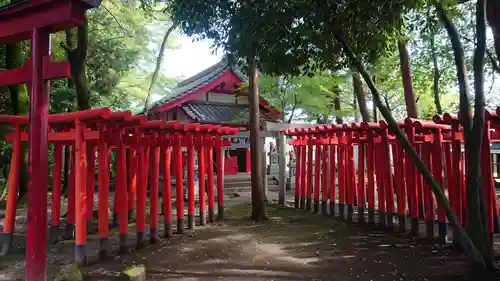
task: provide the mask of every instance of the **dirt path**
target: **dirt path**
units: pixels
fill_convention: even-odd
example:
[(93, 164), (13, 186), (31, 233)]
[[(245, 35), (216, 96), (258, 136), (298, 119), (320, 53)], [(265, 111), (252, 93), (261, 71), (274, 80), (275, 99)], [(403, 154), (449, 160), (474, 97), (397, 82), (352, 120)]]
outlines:
[(273, 205), (268, 208), (269, 222), (261, 224), (254, 224), (248, 221), (249, 204), (241, 204), (228, 209), (228, 219), (225, 224), (203, 228), (183, 237), (177, 237), (139, 251), (86, 267), (85, 271), (89, 281), (110, 281), (126, 266), (137, 264), (145, 264), (148, 274), (148, 280), (174, 281), (179, 280), (199, 281), (222, 280), (241, 281), (282, 280), (326, 280), (330, 281), (371, 280), (389, 281), (457, 280), (455, 275), (463, 272), (465, 266), (463, 257), (454, 256), (445, 249), (439, 249), (434, 245), (415, 240), (389, 235), (380, 231), (370, 231), (364, 228), (338, 222), (332, 219)]

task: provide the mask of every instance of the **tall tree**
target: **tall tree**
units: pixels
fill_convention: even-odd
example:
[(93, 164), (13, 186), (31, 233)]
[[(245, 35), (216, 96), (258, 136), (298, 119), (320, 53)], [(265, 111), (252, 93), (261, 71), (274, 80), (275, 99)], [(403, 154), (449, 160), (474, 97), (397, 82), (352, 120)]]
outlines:
[(256, 62), (254, 57), (250, 57), (249, 60), (250, 65), (249, 70), (249, 91), (248, 98), (250, 109), (250, 133), (251, 165), (252, 175), (251, 173), (252, 195), (252, 210), (251, 219), (255, 221), (259, 221), (268, 220), (265, 211), (264, 202), (265, 198), (262, 184), (263, 180), (262, 165), (263, 165), (260, 151), (260, 142), (261, 142), (259, 134), (260, 130), (259, 96), (259, 75)]
[(416, 102), (415, 98), (415, 94), (413, 90), (413, 86), (411, 70), (410, 59), (408, 52), (407, 46), (407, 42), (401, 39), (398, 43), (398, 48), (400, 60), (400, 66), (402, 75), (402, 79), (404, 91), (404, 95), (408, 117), (413, 118), (418, 118), (418, 111)]
[(361, 115), (363, 123), (364, 122), (370, 122), (371, 120), (370, 114), (367, 106), (366, 99), (361, 79), (359, 73), (353, 71), (352, 76), (353, 84), (353, 88), (356, 99), (358, 103), (359, 111)]

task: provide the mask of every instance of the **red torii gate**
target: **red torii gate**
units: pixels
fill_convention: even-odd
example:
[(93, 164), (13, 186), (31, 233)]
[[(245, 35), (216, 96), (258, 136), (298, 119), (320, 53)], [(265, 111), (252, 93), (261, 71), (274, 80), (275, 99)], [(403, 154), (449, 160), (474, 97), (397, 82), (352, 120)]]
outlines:
[[(446, 241), (447, 229), (447, 220), (442, 206), (437, 205), (433, 194), (417, 170), (415, 165), (386, 123), (382, 121), (378, 123), (369, 123), (334, 125), (323, 125), (308, 129), (296, 129), (285, 131), (289, 135), (296, 138), (289, 143), (297, 150), (297, 166), (295, 196), (295, 207), (311, 211), (311, 203), (314, 198), (315, 204), (330, 205), (329, 214), (325, 205), (321, 209), (322, 213), (349, 220), (353, 218), (353, 207), (357, 206), (358, 222), (365, 222), (365, 208), (368, 208), (368, 224), (378, 223), (381, 227), (392, 229), (395, 214), (399, 225), (398, 231), (406, 232), (406, 215), (410, 218), (410, 235), (419, 235), (419, 224), (422, 219), (426, 222), (426, 237), (434, 238), (434, 231), (437, 220), (438, 237), (441, 242)], [(434, 122), (407, 118), (398, 124), (442, 188), (462, 224), (467, 225), (465, 191), (465, 161), (461, 147), (464, 139), (462, 127), (457, 117), (449, 114), (434, 117)], [(490, 149), (491, 142), (500, 142), (500, 108), (495, 112), (486, 112), (484, 137), (481, 146), (481, 170), (484, 186), (484, 195), (487, 214), (488, 228), (490, 234), (499, 232), (499, 216), (494, 187)], [(355, 168), (352, 152), (355, 147), (358, 151), (358, 166)], [(330, 184), (325, 179), (326, 173), (330, 174)], [(319, 208), (315, 206), (312, 212), (319, 212)], [(375, 210), (379, 214), (376, 221)], [(344, 209), (347, 204), (347, 215)]]
[(0, 86), (28, 83), (30, 91), (30, 100), (29, 123), (30, 138), (28, 152), (28, 198), (29, 202), (26, 256), (26, 281), (40, 281), (45, 280), (46, 270), (46, 233), (47, 215), (45, 211), (47, 206), (47, 182), (48, 178), (47, 169), (47, 120), (48, 110), (49, 80), (64, 77), (69, 77), (69, 66), (66, 62), (56, 63), (51, 60), (50, 53), (50, 33), (74, 27), (84, 22), (85, 10), (100, 5), (100, 0), (34, 0), (4, 7), (0, 10), (0, 43), (13, 43), (31, 39), (31, 59), (26, 62), (23, 68), (4, 71), (0, 71)]
[[(84, 264), (87, 256), (86, 251), (88, 224), (92, 223), (95, 161), (94, 163), (95, 148), (98, 147), (98, 178), (99, 182), (98, 189), (98, 226), (100, 242), (100, 256), (106, 256), (108, 249), (107, 242), (109, 233), (108, 218), (109, 172), (109, 153), (112, 148), (116, 151), (116, 177), (114, 209), (117, 213), (121, 253), (128, 249), (127, 243), (129, 203), (137, 195), (136, 221), (137, 239), (137, 248), (143, 247), (146, 222), (147, 187), (149, 182), (150, 213), (150, 242), (155, 243), (157, 239), (157, 232), (159, 201), (160, 154), (164, 152), (164, 169), (163, 210), (165, 222), (165, 237), (172, 237), (172, 213), (170, 183), (171, 154), (175, 154), (177, 230), (181, 235), (184, 231), (183, 173), (182, 166), (182, 146), (188, 149), (188, 229), (193, 229), (195, 224), (194, 172), (194, 147), (196, 146), (199, 154), (200, 196), (200, 225), (205, 225), (205, 164), (209, 167), (208, 179), (209, 222), (213, 221), (214, 205), (213, 164), (210, 157), (212, 148), (221, 151), (222, 146), (230, 145), (229, 141), (221, 141), (221, 135), (237, 133), (236, 129), (223, 127), (216, 125), (184, 124), (176, 122), (150, 121), (144, 116), (132, 116), (130, 112), (112, 112), (107, 108), (103, 108), (71, 113), (50, 115), (48, 119), (52, 131), (48, 135), (48, 141), (54, 144), (54, 161), (51, 232), (53, 241), (57, 241), (60, 220), (61, 180), (60, 176), (61, 167), (62, 145), (73, 145), (74, 159), (72, 173), (72, 181), (68, 193), (68, 213), (66, 223), (68, 233), (66, 238), (71, 238), (75, 229), (75, 259), (77, 263)], [(19, 172), (20, 155), (19, 151), (21, 142), (27, 142), (30, 136), (23, 129), (29, 122), (26, 116), (0, 115), (0, 123), (12, 124), (14, 131), (5, 138), (13, 143), (13, 153), (9, 182), (9, 193), (6, 220), (4, 231), (10, 238), (13, 234), (17, 194), (17, 184), (15, 180)], [(223, 217), (223, 182), (218, 180), (219, 217)], [(127, 149), (131, 150), (137, 155), (138, 161), (127, 161)], [(136, 182), (132, 183), (128, 179), (127, 168), (137, 175)], [(222, 167), (218, 166), (217, 175), (223, 174)], [(210, 153), (207, 162), (205, 158), (206, 149)], [(136, 191), (131, 189), (132, 184), (138, 186)], [(151, 169), (149, 181), (147, 175)]]

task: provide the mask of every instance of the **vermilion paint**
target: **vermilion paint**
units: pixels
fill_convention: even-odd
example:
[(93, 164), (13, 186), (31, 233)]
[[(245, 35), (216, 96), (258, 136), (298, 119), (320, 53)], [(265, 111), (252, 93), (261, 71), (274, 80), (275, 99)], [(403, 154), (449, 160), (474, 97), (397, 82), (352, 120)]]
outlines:
[(181, 139), (181, 135), (177, 133), (174, 136), (174, 146), (173, 146), (176, 164), (175, 172), (176, 176), (176, 201), (177, 231), (180, 235), (184, 233), (184, 202), (183, 197), (184, 199), (183, 182), (183, 169), (180, 167), (183, 167), (183, 163)]
[(171, 161), (172, 147), (164, 143), (163, 153), (164, 151), (164, 162), (163, 167), (164, 183), (162, 196), (163, 198), (163, 207), (165, 230), (165, 237), (172, 237), (172, 202), (171, 171)]
[[(93, 221), (94, 199), (95, 177), (95, 152), (93, 144), (87, 144), (87, 169), (86, 173), (87, 179), (86, 177), (87, 199), (87, 223), (89, 224)], [(92, 225), (88, 225), (89, 227)]]
[(159, 181), (160, 159), (160, 148), (157, 144), (156, 139), (158, 139), (158, 136), (155, 132), (153, 135), (154, 141), (150, 148), (152, 168), (151, 166), (151, 172), (150, 197), (150, 210), (149, 214), (150, 222), (150, 239), (151, 243), (155, 243), (157, 240), (157, 231), (159, 208), (159, 198), (158, 200), (159, 192)]
[(218, 219), (223, 219), (224, 217), (224, 196), (223, 169), (223, 165), (224, 157), (222, 147), (222, 139), (220, 134), (218, 134), (215, 139), (216, 145), (215, 149), (216, 159), (216, 164), (217, 172), (216, 170), (217, 184), (217, 190), (218, 210)]
[(328, 190), (328, 157), (329, 153), (328, 148), (328, 144), (324, 144), (323, 146), (321, 156), (322, 154), (322, 160), (321, 185), (322, 196), (321, 200), (321, 204), (322, 208), (321, 209), (323, 214), (327, 216), (327, 212)]
[[(108, 210), (109, 206), (108, 200), (109, 196), (109, 149), (107, 143), (103, 137), (99, 139), (98, 160), (98, 170), (99, 168), (98, 177), (98, 225), (99, 237), (101, 241), (100, 252), (101, 256), (106, 255), (107, 253), (107, 241), (109, 234), (109, 214)], [(102, 136), (105, 131), (103, 126), (100, 126), (99, 131)]]
[(206, 158), (207, 166), (207, 181), (208, 185), (207, 187), (208, 207), (208, 220), (211, 224), (214, 220), (215, 199), (214, 194), (214, 169), (213, 154), (213, 150), (212, 146), (210, 146), (206, 148), (206, 152), (207, 156)]
[(366, 185), (365, 178), (365, 144), (362, 142), (358, 144), (358, 162), (357, 160), (358, 166), (358, 181), (357, 185), (358, 193), (358, 217), (361, 222), (364, 222), (365, 217), (364, 214), (365, 202), (366, 198), (365, 197), (365, 183)]
[(321, 171), (321, 146), (317, 141), (319, 140), (317, 139), (314, 141), (316, 142), (315, 149), (315, 157), (314, 162), (315, 160), (314, 173), (314, 210), (313, 210), (316, 214), (319, 210), (319, 205), (321, 186), (320, 187)]
[(302, 147), (300, 143), (296, 143), (294, 147), (295, 148), (296, 162), (295, 186), (295, 208), (300, 208), (301, 206), (300, 207), (301, 198), (304, 196), (301, 191), (301, 172), (302, 162), (301, 164), (302, 158)]
[(14, 139), (12, 143), (12, 155), (8, 181), (8, 194), (6, 210), (5, 217), (5, 221), (3, 229), (3, 233), (7, 241), (4, 241), (3, 249), (1, 249), (1, 254), (6, 255), (10, 250), (12, 243), (13, 235), (15, 227), (16, 208), (17, 204), (18, 197), (18, 193), (20, 178), (20, 172), (22, 156), (21, 137), (21, 130), (20, 126), (16, 126), (14, 133), (15, 134)]
[(301, 172), (300, 177), (301, 185), (300, 183), (301, 190), (301, 194), (302, 196), (300, 204), (302, 209), (306, 209), (307, 207), (307, 203), (306, 203), (308, 196), (308, 190), (307, 179), (308, 175), (307, 172), (308, 166), (307, 168), (308, 154), (307, 150), (308, 148), (307, 141), (307, 137), (303, 136), (300, 141), (301, 141), (301, 151), (302, 155), (301, 160), (302, 164), (301, 165)]
[(198, 141), (199, 141), (197, 148), (198, 158), (198, 184), (199, 190), (198, 189), (199, 198), (199, 209), (200, 225), (205, 225), (206, 199), (206, 185), (205, 187), (206, 179), (206, 173), (205, 166), (206, 162), (205, 157), (206, 154), (205, 149), (203, 142), (204, 136), (200, 136)]
[(330, 194), (329, 198), (330, 208), (330, 214), (331, 216), (335, 216), (336, 209), (335, 204), (336, 206), (336, 197), (337, 199), (336, 192), (337, 183), (336, 174), (337, 167), (336, 154), (337, 148), (335, 144), (330, 144), (330, 157), (329, 155), (330, 161), (329, 159), (330, 167)]
[(194, 229), (195, 223), (194, 219), (195, 215), (195, 201), (194, 170), (195, 166), (194, 159), (194, 140), (192, 134), (188, 133), (187, 136), (187, 179), (188, 213), (188, 229)]
[(313, 152), (314, 146), (313, 144), (314, 140), (309, 138), (307, 140), (307, 170), (306, 168), (307, 180), (306, 206), (306, 210), (309, 211), (311, 210), (311, 203), (313, 191)]
[(62, 164), (63, 148), (62, 144), (55, 144), (54, 147), (53, 161), (52, 180), (53, 181), (52, 188), (52, 205), (51, 224), (52, 228), (51, 233), (51, 241), (55, 243), (58, 239), (58, 235), (60, 222), (61, 212), (61, 197), (62, 187), (61, 183), (62, 177)]
[(75, 205), (76, 212), (75, 213), (75, 261), (80, 264), (85, 263), (86, 261), (86, 240), (87, 236), (86, 225), (87, 216), (86, 214), (87, 210), (86, 203), (87, 205), (86, 197), (87, 195), (86, 178), (85, 174), (86, 170), (86, 144), (83, 137), (84, 125), (79, 120), (75, 120), (75, 132), (76, 136), (75, 143), (75, 192), (76, 196)]

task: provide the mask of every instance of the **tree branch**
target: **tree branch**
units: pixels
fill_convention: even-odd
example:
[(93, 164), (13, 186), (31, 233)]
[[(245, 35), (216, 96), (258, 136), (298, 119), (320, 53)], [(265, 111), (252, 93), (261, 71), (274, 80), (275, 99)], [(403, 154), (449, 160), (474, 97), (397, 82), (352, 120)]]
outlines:
[(471, 133), (472, 125), (472, 118), (469, 103), (469, 93), (467, 77), (467, 73), (465, 65), (464, 53), (462, 44), (460, 41), (460, 35), (451, 20), (441, 2), (437, 0), (433, 0), (433, 3), (436, 8), (438, 16), (442, 22), (450, 38), (454, 55), (460, 94), (460, 118), (466, 134)]
[(166, 48), (168, 39), (171, 33), (175, 30), (176, 26), (174, 23), (166, 32), (163, 38), (157, 58), (156, 63), (155, 69), (152, 76), (150, 85), (148, 90), (148, 94), (144, 105), (144, 110), (145, 114), (147, 114), (152, 102), (152, 96), (153, 88), (156, 82), (158, 75), (160, 71), (161, 65), (164, 57), (164, 53)]
[[(500, 66), (499, 66), (495, 57), (491, 52), (490, 50), (486, 49), (485, 51), (487, 56), (491, 63), (492, 67), (493, 70), (499, 74), (500, 74)], [(477, 46), (477, 43), (473, 40), (463, 35), (459, 36), (466, 41), (470, 43), (476, 44), (474, 45)]]

